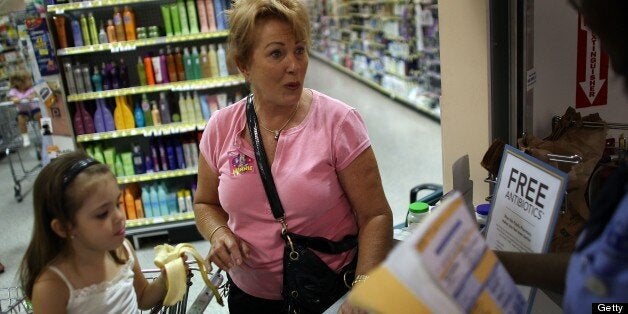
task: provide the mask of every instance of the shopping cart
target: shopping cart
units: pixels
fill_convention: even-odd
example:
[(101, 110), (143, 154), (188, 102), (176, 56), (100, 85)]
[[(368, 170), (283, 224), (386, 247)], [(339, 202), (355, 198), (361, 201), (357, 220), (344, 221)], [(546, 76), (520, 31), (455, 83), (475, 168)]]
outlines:
[[(196, 298), (188, 311), (187, 309), (189, 288), (192, 284), (192, 280), (195, 272), (200, 272), (199, 268), (193, 264), (190, 264), (190, 271), (187, 282), (187, 290), (182, 300), (171, 306), (165, 306), (159, 305), (149, 310), (141, 312), (153, 314), (157, 313), (178, 314), (182, 314), (186, 313), (193, 314), (198, 314), (203, 313), (209, 304), (213, 297), (208, 287), (205, 287)], [(0, 288), (0, 314), (27, 314), (33, 312), (30, 303), (24, 297), (21, 288)], [(142, 271), (148, 280), (152, 280), (158, 277), (161, 273), (161, 269), (148, 269)], [(224, 279), (219, 271), (210, 275), (210, 281), (216, 286), (220, 286)]]
[[(23, 146), (23, 140), (17, 124), (17, 118), (18, 110), (13, 102), (0, 102), (0, 135), (2, 138), (0, 141), (0, 150), (4, 151), (6, 157), (9, 161), (10, 168), (14, 183), (14, 196), (19, 203), (23, 200), (21, 182), (27, 178), (37, 174), (41, 166), (40, 162), (30, 168), (25, 166), (20, 150)], [(28, 123), (29, 136), (36, 152), (38, 161), (41, 157), (42, 136), (38, 122), (31, 118)], [(23, 101), (18, 104), (19, 107), (23, 107), (25, 111), (30, 112), (30, 107), (31, 101)], [(14, 164), (19, 163), (19, 168)]]

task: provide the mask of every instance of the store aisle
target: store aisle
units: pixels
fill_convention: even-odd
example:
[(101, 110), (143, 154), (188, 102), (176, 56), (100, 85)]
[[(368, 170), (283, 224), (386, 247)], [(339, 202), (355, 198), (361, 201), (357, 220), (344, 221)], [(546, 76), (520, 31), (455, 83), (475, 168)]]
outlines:
[[(409, 199), (409, 191), (413, 186), (423, 183), (442, 183), (441, 138), (439, 124), (375, 91), (346, 75), (313, 58), (310, 63), (305, 86), (320, 91), (345, 102), (359, 110), (366, 122), (378, 161), (386, 194), (393, 210), (395, 223), (403, 222)], [(32, 192), (29, 191), (22, 203), (17, 203), (13, 197), (13, 185), (7, 159), (0, 161), (0, 227), (0, 262), (6, 266), (6, 272), (0, 275), (0, 288), (17, 286), (16, 271), (31, 235), (32, 221)], [(154, 255), (152, 243), (148, 243), (138, 250), (138, 258), (143, 267), (154, 267), (152, 262)], [(202, 286), (199, 276), (194, 278), (189, 301), (193, 301)], [(205, 255), (210, 246), (204, 241), (198, 241), (193, 244)], [(220, 308), (212, 301), (209, 313), (227, 313), (226, 308)], [(25, 151), (30, 158), (29, 162), (34, 162), (34, 152), (31, 148)], [(24, 190), (29, 190), (34, 179), (29, 179), (24, 184)]]

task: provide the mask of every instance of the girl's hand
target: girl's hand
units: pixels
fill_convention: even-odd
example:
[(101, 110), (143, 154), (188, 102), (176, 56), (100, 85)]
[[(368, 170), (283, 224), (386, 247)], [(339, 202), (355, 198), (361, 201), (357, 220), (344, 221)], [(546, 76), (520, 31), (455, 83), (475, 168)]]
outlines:
[(230, 229), (225, 227), (216, 231), (213, 235), (211, 241), (211, 248), (208, 257), (208, 261), (214, 263), (221, 269), (227, 271), (233, 267), (241, 265), (244, 260), (248, 258), (249, 248), (247, 244), (232, 233)]

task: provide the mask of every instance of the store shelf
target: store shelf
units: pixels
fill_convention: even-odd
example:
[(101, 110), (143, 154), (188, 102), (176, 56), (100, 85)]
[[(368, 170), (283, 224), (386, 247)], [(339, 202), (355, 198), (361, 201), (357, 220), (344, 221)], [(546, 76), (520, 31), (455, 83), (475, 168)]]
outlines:
[(136, 234), (154, 231), (158, 231), (195, 224), (194, 219), (194, 212), (187, 212), (185, 213), (179, 213), (150, 218), (143, 218), (126, 221), (126, 227), (131, 229), (126, 229), (126, 235), (131, 236)]
[(104, 140), (118, 138), (138, 136), (143, 136), (147, 137), (186, 133), (187, 132), (204, 130), (205, 125), (205, 121), (194, 123), (173, 123), (156, 126), (152, 126), (106, 132), (87, 134), (79, 135), (75, 138), (77, 142), (88, 142)]
[[(346, 74), (364, 83), (374, 89), (396, 100), (401, 103), (410, 107), (438, 122), (440, 122), (440, 115), (436, 112), (425, 108), (401, 95), (395, 93), (384, 88), (378, 84), (365, 78), (349, 69), (342, 66), (331, 61), (323, 55), (318, 52), (314, 51), (310, 51), (310, 55)], [(431, 95), (428, 97), (433, 97), (436, 95)]]
[(120, 89), (96, 92), (77, 94), (69, 94), (66, 101), (70, 102), (83, 101), (96, 99), (139, 94), (166, 91), (185, 91), (205, 89), (225, 87), (240, 85), (245, 83), (243, 76), (238, 74), (224, 77), (218, 77), (184, 81), (154, 85), (138, 86)]
[(193, 167), (195, 168), (191, 168), (172, 170), (162, 171), (150, 173), (141, 174), (129, 176), (117, 177), (118, 184), (125, 184), (141, 182), (160, 180), (169, 178), (184, 177), (182, 176), (197, 175), (197, 168)]
[(182, 42), (219, 38), (226, 38), (230, 32), (226, 31), (217, 31), (215, 32), (211, 32), (174, 36), (142, 39), (112, 43), (75, 47), (60, 49), (56, 52), (60, 56), (67, 56), (72, 55), (85, 54), (102, 51), (108, 51), (112, 53), (131, 51), (139, 47), (168, 44)]
[(73, 2), (62, 4), (50, 5), (46, 6), (47, 12), (53, 12), (56, 14), (62, 14), (66, 11), (69, 11), (85, 9), (90, 9), (104, 7), (120, 5), (141, 3), (152, 2), (158, 2), (158, 0), (96, 0), (92, 1)]

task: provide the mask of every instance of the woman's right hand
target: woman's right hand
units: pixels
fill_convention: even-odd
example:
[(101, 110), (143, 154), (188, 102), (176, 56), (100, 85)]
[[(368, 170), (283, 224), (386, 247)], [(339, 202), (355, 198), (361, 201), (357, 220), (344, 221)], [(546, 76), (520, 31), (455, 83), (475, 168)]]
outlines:
[(247, 244), (239, 238), (228, 228), (222, 228), (216, 231), (212, 238), (210, 251), (208, 257), (208, 261), (213, 263), (223, 270), (227, 271), (233, 267), (241, 265), (244, 260), (248, 258), (249, 248)]

